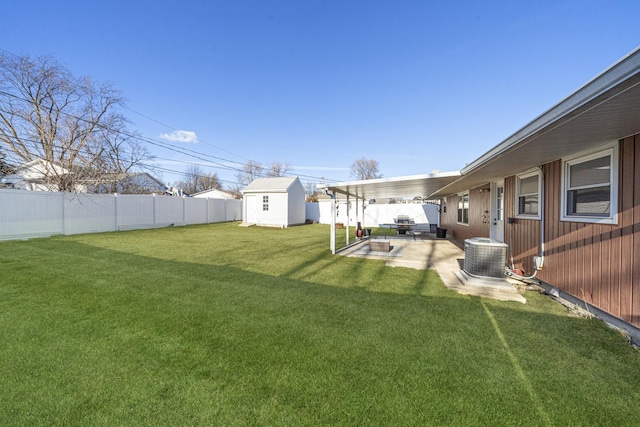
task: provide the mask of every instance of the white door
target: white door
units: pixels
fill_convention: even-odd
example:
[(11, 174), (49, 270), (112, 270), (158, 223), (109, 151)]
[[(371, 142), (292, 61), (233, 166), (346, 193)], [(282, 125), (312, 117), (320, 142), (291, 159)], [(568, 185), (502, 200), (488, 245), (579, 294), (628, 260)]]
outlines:
[(246, 218), (245, 222), (248, 223), (256, 223), (256, 196), (254, 195), (250, 195), (246, 196)]
[(503, 242), (504, 240), (504, 181), (500, 181), (491, 183), (491, 215), (490, 238)]

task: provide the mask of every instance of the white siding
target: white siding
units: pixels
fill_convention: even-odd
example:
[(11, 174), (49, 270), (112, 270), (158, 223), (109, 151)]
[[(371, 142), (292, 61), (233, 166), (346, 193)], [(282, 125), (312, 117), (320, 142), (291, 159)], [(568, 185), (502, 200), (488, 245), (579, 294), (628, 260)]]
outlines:
[(306, 217), (306, 212), (305, 189), (301, 182), (297, 179), (290, 187), (288, 193), (288, 218), (287, 225), (296, 225), (305, 223)]
[[(283, 227), (288, 225), (288, 193), (263, 193), (257, 195), (256, 214), (256, 225), (268, 226)], [(269, 196), (269, 207), (267, 211), (263, 210), (263, 196)]]

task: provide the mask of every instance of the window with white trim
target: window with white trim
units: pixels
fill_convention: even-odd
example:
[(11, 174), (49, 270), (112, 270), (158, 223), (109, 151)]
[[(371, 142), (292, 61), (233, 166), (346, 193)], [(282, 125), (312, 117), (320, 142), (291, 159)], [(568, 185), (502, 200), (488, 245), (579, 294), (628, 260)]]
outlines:
[(617, 223), (617, 144), (614, 144), (611, 148), (595, 153), (563, 161), (563, 189), (562, 220), (569, 221), (584, 222)]
[(533, 219), (540, 219), (539, 201), (541, 190), (541, 173), (539, 169), (534, 171), (516, 176), (516, 216), (519, 217)]
[(464, 193), (458, 194), (457, 223), (469, 225), (469, 193), (468, 192)]
[(269, 209), (269, 196), (265, 195), (263, 197), (263, 211), (268, 211)]

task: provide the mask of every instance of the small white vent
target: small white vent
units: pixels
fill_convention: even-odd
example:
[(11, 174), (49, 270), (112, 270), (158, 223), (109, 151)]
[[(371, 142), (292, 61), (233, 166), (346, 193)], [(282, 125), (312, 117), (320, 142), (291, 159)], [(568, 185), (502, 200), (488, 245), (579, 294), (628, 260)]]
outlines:
[(480, 277), (503, 278), (505, 274), (505, 267), (507, 244), (487, 238), (472, 238), (465, 240), (464, 250), (465, 254), (464, 263), (464, 271), (470, 275)]

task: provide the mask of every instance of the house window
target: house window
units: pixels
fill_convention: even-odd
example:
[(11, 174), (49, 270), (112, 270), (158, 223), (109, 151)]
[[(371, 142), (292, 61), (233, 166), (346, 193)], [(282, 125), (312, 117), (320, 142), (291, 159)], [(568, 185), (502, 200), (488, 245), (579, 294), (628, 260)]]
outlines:
[(467, 192), (458, 195), (458, 202), (457, 219), (458, 223), (469, 225), (469, 193)]
[(263, 196), (263, 211), (268, 211), (269, 209), (269, 196), (265, 196), (267, 195)]
[(531, 172), (516, 176), (516, 200), (517, 204), (516, 208), (517, 216), (525, 218), (540, 219), (539, 203), (541, 180), (541, 173), (538, 169)]
[(442, 200), (442, 213), (445, 214), (447, 213), (447, 199), (445, 198), (443, 199)]
[(611, 223), (617, 223), (617, 143), (610, 148), (603, 151), (563, 161), (563, 212), (562, 219), (568, 221)]

